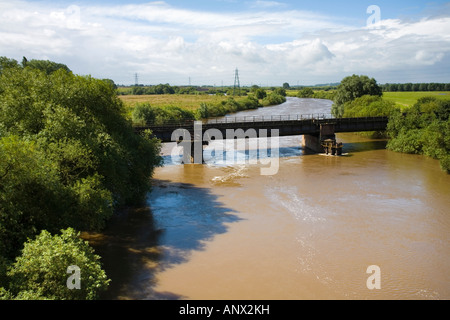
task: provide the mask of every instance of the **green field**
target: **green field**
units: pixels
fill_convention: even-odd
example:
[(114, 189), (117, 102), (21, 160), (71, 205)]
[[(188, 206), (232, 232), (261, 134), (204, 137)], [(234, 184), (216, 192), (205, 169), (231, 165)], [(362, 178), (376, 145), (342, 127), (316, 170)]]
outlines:
[[(138, 103), (148, 103), (151, 105), (156, 107), (173, 106), (181, 107), (191, 111), (198, 109), (202, 103), (210, 103), (214, 104), (219, 103), (222, 101), (226, 101), (230, 97), (224, 96), (192, 94), (162, 94), (160, 95), (124, 95), (119, 97), (125, 104), (127, 108), (132, 108)], [(236, 100), (244, 99), (244, 97), (235, 97)]]
[[(136, 104), (147, 103), (154, 107), (158, 107), (173, 106), (182, 108), (191, 111), (195, 111), (200, 107), (202, 103), (214, 104), (218, 104), (223, 101), (227, 101), (230, 97), (226, 96), (199, 94), (164, 94), (160, 95), (120, 95), (119, 98), (124, 102), (127, 114), (130, 117), (133, 110)], [(235, 100), (239, 102), (247, 98), (235, 96)]]
[(432, 96), (440, 99), (446, 100), (450, 100), (450, 92), (384, 92), (383, 97), (385, 100), (392, 101), (399, 105), (402, 109), (410, 107), (416, 103), (419, 98)]

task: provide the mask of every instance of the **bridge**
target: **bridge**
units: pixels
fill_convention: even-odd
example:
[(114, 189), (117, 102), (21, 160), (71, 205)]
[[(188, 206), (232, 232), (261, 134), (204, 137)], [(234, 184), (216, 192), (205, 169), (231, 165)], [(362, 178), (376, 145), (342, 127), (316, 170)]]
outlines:
[[(149, 123), (145, 126), (136, 126), (134, 131), (139, 132), (150, 129), (155, 137), (163, 142), (200, 141), (205, 145), (219, 136), (223, 139), (235, 139), (255, 137), (268, 137), (274, 134), (280, 137), (303, 135), (302, 146), (316, 152), (329, 152), (334, 154), (334, 150), (339, 150), (339, 146), (336, 142), (336, 133), (353, 132), (382, 131), (386, 130), (388, 120), (387, 116), (349, 118), (336, 118), (329, 114), (310, 114), (308, 115), (251, 116), (243, 117), (225, 117), (200, 121), (169, 121), (162, 124)], [(194, 154), (192, 146), (190, 155)]]

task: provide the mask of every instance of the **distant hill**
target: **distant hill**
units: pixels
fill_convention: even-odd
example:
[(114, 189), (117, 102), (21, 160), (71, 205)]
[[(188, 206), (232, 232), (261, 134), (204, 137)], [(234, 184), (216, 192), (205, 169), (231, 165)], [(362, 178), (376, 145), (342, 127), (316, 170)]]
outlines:
[(321, 84), (317, 84), (313, 86), (315, 87), (323, 87), (330, 86), (332, 87), (339, 86), (340, 82), (335, 83)]

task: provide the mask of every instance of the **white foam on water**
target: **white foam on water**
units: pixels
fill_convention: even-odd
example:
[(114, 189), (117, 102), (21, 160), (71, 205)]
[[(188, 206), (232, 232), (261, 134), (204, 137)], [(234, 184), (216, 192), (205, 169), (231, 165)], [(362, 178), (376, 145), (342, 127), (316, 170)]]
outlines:
[(215, 183), (222, 183), (233, 182), (237, 179), (242, 178), (248, 178), (247, 171), (247, 169), (245, 165), (241, 165), (237, 166), (231, 167), (226, 167), (226, 171), (229, 171), (224, 175), (212, 177), (211, 181)]
[(318, 204), (310, 205), (308, 204), (306, 199), (300, 195), (297, 188), (293, 186), (288, 187), (281, 187), (269, 188), (266, 192), (266, 197), (276, 204), (280, 205), (293, 215), (295, 219), (307, 222), (323, 222), (327, 220), (321, 214), (321, 208), (316, 205)]

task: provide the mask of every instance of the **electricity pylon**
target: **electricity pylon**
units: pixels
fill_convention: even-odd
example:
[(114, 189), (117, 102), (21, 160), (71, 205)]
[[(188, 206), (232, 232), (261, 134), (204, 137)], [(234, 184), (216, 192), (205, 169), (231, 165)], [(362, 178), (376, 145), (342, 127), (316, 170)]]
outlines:
[(235, 76), (233, 92), (233, 96), (235, 96), (236, 92), (236, 88), (237, 89), (239, 97), (241, 94), (240, 85), (238, 69), (236, 68), (235, 72)]

